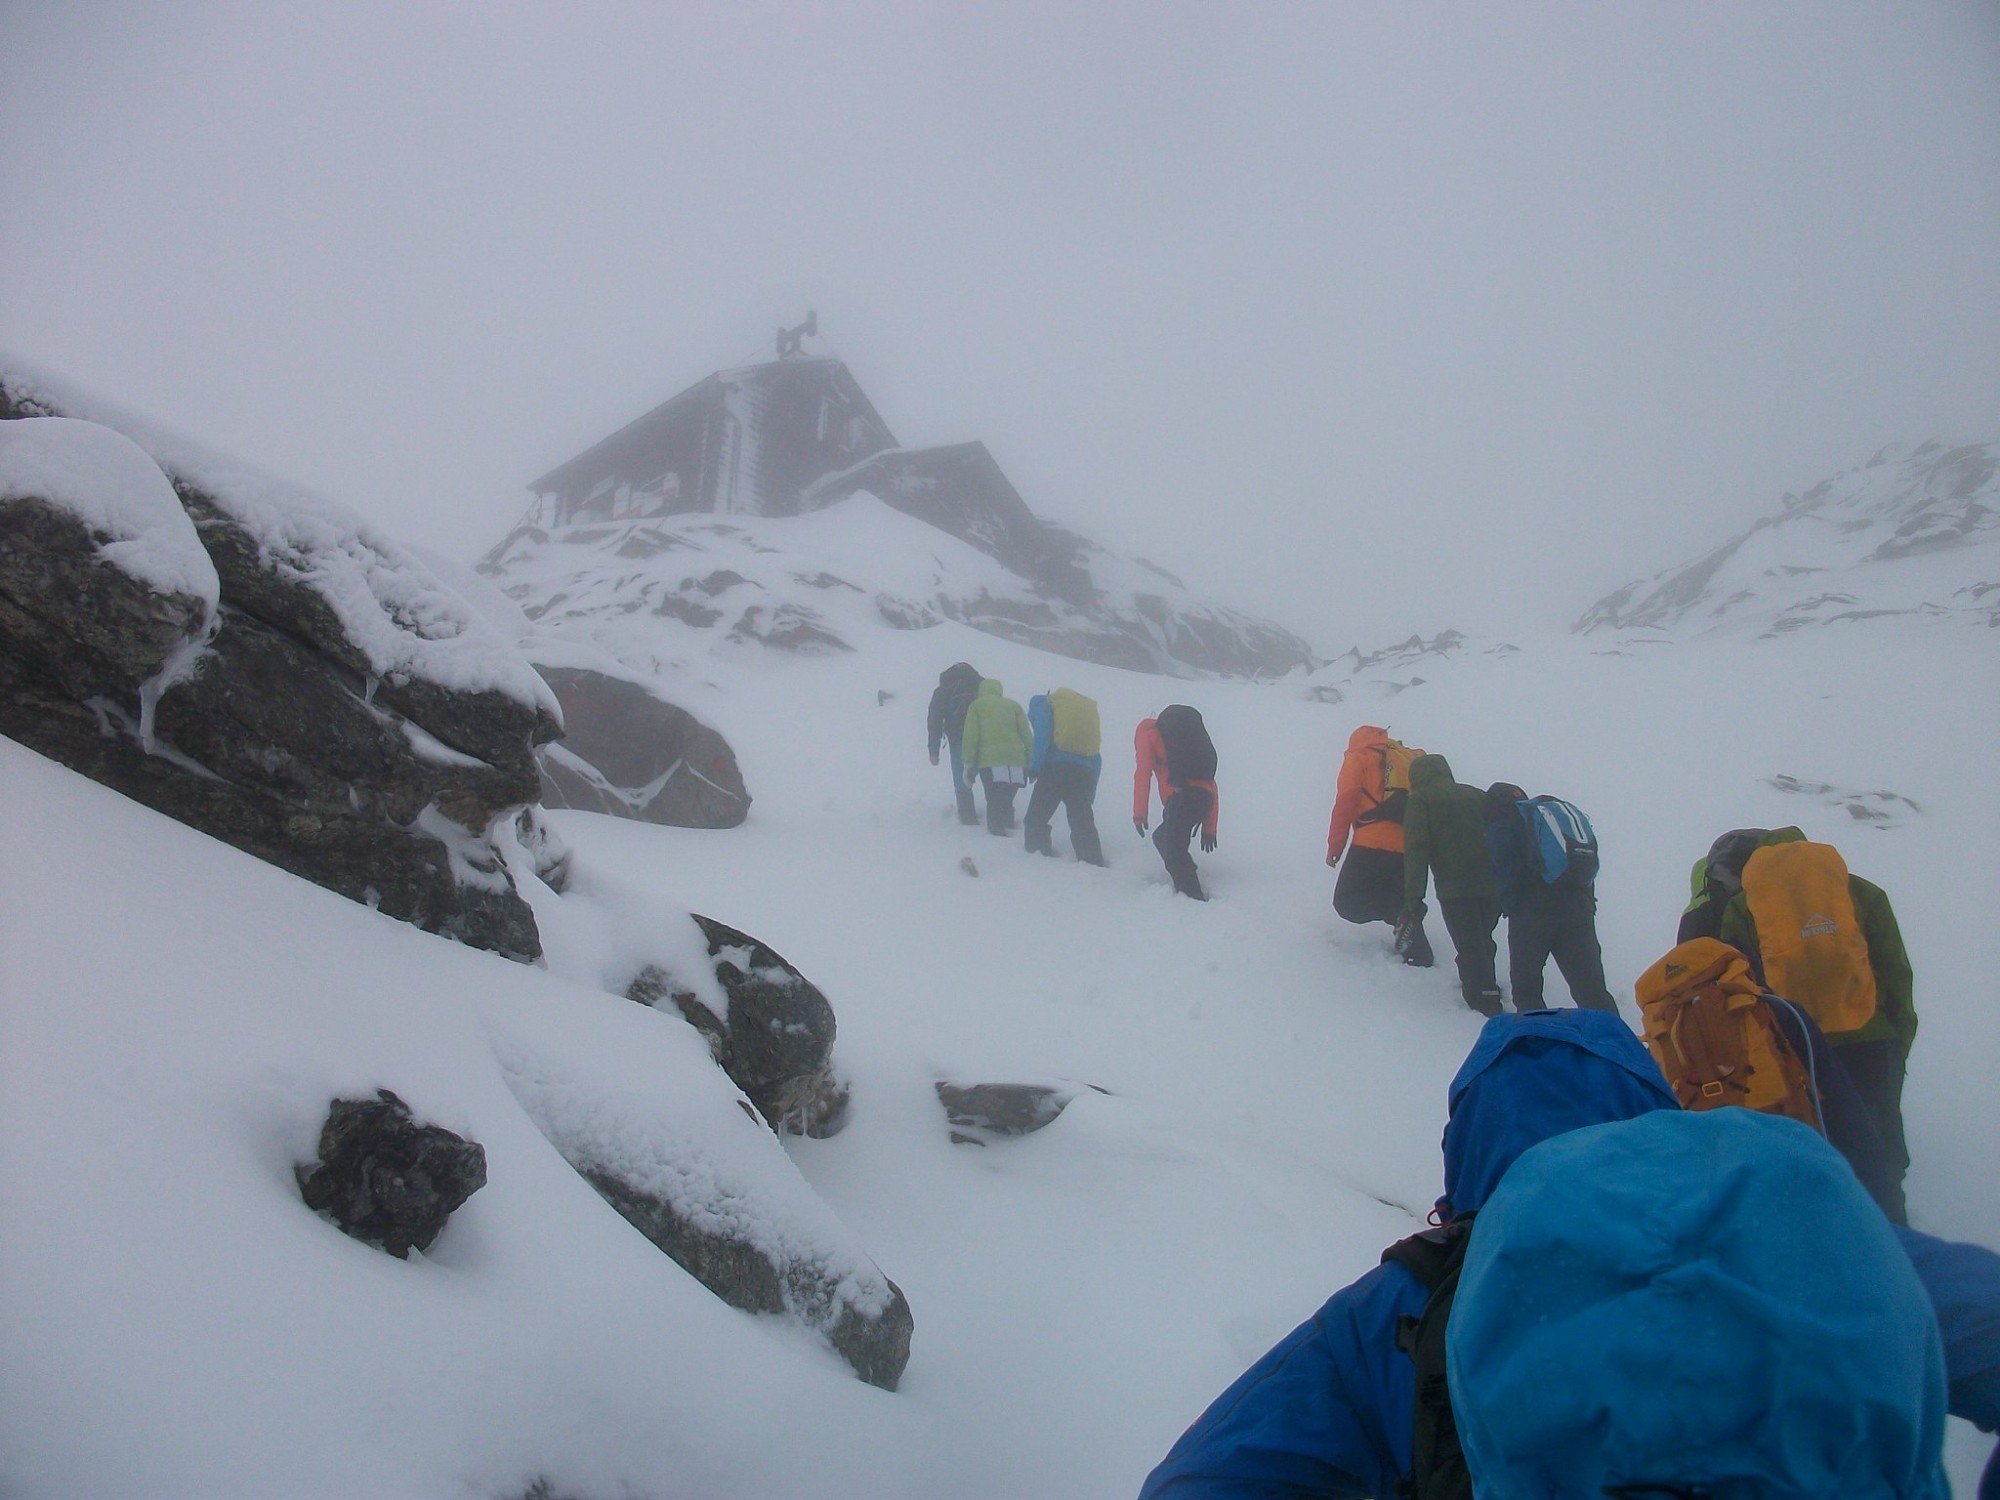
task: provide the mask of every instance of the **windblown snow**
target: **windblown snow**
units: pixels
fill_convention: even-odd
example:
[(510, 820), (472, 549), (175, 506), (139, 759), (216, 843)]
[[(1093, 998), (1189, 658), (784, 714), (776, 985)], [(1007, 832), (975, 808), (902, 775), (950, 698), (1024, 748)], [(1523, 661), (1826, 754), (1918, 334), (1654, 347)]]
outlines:
[[(302, 1497), (1123, 1496), (1239, 1370), (1420, 1222), (1438, 1192), (1446, 1084), (1479, 1030), (1449, 974), (1395, 963), (1385, 933), (1338, 922), (1321, 857), (1340, 749), (1361, 721), (1448, 756), (1462, 779), (1560, 793), (1589, 811), (1605, 849), (1598, 921), (1617, 994), (1671, 945), (1691, 862), (1721, 829), (1797, 823), (1890, 893), (1915, 965), (1919, 1034), (1906, 1097), (1914, 1222), (1944, 1235), (2000, 1245), (1996, 1116), (2000, 808), (1987, 769), (2000, 732), (2000, 664), (1983, 635), (1904, 616), (1761, 640), (1683, 631), (1638, 654), (1601, 636), (1417, 641), (1282, 682), (1176, 681), (1055, 656), (950, 619), (899, 629), (876, 600), (976, 580), (985, 556), (868, 503), (786, 523), (782, 550), (741, 521), (681, 521), (649, 555), (593, 553), (570, 598), (541, 607), (529, 637), (611, 657), (726, 733), (757, 801), (743, 827), (704, 832), (568, 812), (549, 816), (576, 854), (567, 895), (514, 868), (543, 933), (544, 968), (445, 943), (304, 883), (0, 741), (0, 1202), (0, 1492), (27, 1497)], [(925, 758), (924, 711), (939, 670), (963, 658), (1025, 697), (1069, 685), (1100, 701), (1107, 763), (1096, 806), (1111, 868), (1041, 858), (954, 820), (946, 774)], [(840, 1020), (833, 1061), (854, 1091), (844, 1132), (777, 1144), (749, 1118), (691, 1026), (619, 995), (642, 963), (696, 964), (695, 910), (771, 943), (826, 993)], [(912, 1357), (896, 1394), (870, 1387), (796, 1322), (732, 1311), (654, 1248), (592, 1190), (571, 1163), (612, 1164), (664, 1194), (719, 1205), (780, 1255), (809, 1255), (863, 1304), (896, 1282), (916, 1315)], [(331, 1099), (385, 1088), (486, 1147), (489, 1177), (427, 1254), (395, 1262), (307, 1211), (292, 1180)], [(1173, 700), (1201, 709), (1220, 751), (1221, 847), (1200, 859), (1212, 902), (1181, 901), (1127, 818), (1131, 727)], [(954, 1145), (936, 1083), (1035, 1082), (1074, 1096), (1057, 1121), (1024, 1138)], [(848, 649), (797, 654), (727, 637), (728, 624), (776, 594), (811, 607)], [(274, 524), (285, 535), (383, 600), (365, 555)], [(727, 599), (725, 628), (709, 633), (659, 604)], [(1968, 1481), (1990, 1445), (1954, 1423), (1954, 1472)], [(1847, 796), (1895, 798), (1893, 819), (1859, 818)]]

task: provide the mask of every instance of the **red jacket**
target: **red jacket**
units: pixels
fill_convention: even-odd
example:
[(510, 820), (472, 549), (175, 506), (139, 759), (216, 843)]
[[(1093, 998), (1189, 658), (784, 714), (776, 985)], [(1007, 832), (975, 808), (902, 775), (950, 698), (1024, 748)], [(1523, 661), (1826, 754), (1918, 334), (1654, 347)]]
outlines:
[[(1166, 750), (1153, 717), (1140, 722), (1135, 735), (1135, 774), (1133, 790), (1133, 816), (1136, 823), (1150, 822), (1152, 790), (1156, 782), (1163, 809), (1174, 792), (1183, 789), (1171, 782), (1168, 772)], [(1211, 839), (1216, 838), (1219, 815), (1219, 793), (1212, 779), (1196, 779), (1187, 783), (1187, 787), (1208, 792), (1209, 808), (1202, 825), (1204, 834)]]

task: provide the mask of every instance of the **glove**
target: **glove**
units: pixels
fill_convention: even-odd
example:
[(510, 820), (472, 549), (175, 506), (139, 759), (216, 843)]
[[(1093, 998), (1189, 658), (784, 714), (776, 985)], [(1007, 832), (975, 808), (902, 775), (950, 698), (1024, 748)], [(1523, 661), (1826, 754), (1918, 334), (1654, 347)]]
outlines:
[(1203, 853), (1212, 853), (1217, 845), (1217, 839), (1215, 835), (1204, 831), (1201, 836), (1200, 844)]
[(936, 766), (940, 764), (940, 758), (939, 751), (934, 748), (929, 753), (929, 760), (932, 765)]
[(1328, 868), (1333, 868), (1337, 867), (1340, 857), (1339, 852), (1333, 851), (1329, 851), (1324, 862)]
[(1148, 831), (1148, 821), (1136, 817), (1133, 821), (1136, 832), (1141, 838), (1145, 837)]
[(973, 769), (967, 769), (964, 775), (963, 782), (968, 789), (976, 786), (978, 777), (978, 772)]

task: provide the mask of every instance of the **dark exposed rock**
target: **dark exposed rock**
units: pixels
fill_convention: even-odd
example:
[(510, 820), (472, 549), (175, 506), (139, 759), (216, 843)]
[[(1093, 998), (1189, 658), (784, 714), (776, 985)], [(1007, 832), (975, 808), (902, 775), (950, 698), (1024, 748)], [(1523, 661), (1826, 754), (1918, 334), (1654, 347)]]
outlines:
[(68, 511), (35, 499), (0, 500), (0, 647), (38, 663), (64, 689), (80, 697), (103, 692), (133, 693), (204, 625), (208, 610), (204, 601), (183, 594), (161, 594), (104, 560), (88, 528)]
[(769, 648), (804, 655), (821, 655), (851, 651), (852, 647), (830, 629), (817, 613), (801, 605), (787, 603), (774, 606), (754, 605), (746, 609), (730, 632), (730, 638), (742, 642), (754, 641)]
[(679, 827), (723, 828), (736, 826), (746, 819), (751, 800), (731, 747), (720, 734), (683, 709), (660, 698), (638, 684), (582, 668), (545, 666), (538, 668), (562, 705), (567, 728), (564, 741), (540, 753), (541, 799), (546, 806), (597, 812)]
[[(111, 563), (72, 512), (31, 496), (0, 503), (0, 731), (138, 801), (327, 888), (432, 931), (524, 961), (541, 952), (535, 925), (488, 836), (496, 820), (535, 800), (540, 788), (532, 748), (558, 731), (553, 715), (499, 691), (466, 691), (414, 677), (374, 676), (326, 598), (312, 586), (309, 560), (266, 551), (205, 490), (169, 475), (192, 532), (217, 567), (222, 604), (212, 615), (202, 601), (156, 591)], [(0, 404), (10, 416), (42, 415), (48, 401), (27, 401), (0, 371)], [(396, 622), (417, 636), (420, 622)], [(403, 560), (377, 558), (386, 571)]]
[(859, 1307), (826, 1266), (806, 1259), (777, 1263), (763, 1251), (682, 1214), (662, 1198), (638, 1188), (603, 1168), (583, 1168), (582, 1173), (607, 1202), (653, 1243), (728, 1304), (752, 1312), (789, 1314), (819, 1331), (866, 1382), (893, 1392), (908, 1361), (915, 1320), (906, 1297), (893, 1281), (888, 1281), (889, 1303), (879, 1311)]
[(1003, 1083), (954, 1084), (940, 1079), (934, 1086), (953, 1130), (954, 1143), (986, 1145), (991, 1137), (1018, 1136), (1036, 1132), (1056, 1120), (1075, 1096), (1075, 1090), (1033, 1084)]
[(707, 942), (716, 977), (728, 998), (728, 1018), (718, 1017), (693, 991), (659, 966), (644, 967), (626, 993), (633, 999), (653, 1007), (669, 1001), (706, 1039), (717, 1062), (777, 1131), (819, 1137), (834, 1135), (843, 1125), (850, 1092), (832, 1069), (831, 1058), (837, 1018), (823, 993), (792, 965), (759, 940), (712, 919), (693, 915)]
[(405, 1102), (384, 1088), (375, 1100), (333, 1100), (320, 1137), (318, 1163), (296, 1167), (303, 1199), (311, 1209), (328, 1214), (347, 1234), (378, 1245), (396, 1258), (406, 1258), (411, 1249), (428, 1250), (454, 1211), (486, 1182), (485, 1149), (444, 1128), (416, 1122)]

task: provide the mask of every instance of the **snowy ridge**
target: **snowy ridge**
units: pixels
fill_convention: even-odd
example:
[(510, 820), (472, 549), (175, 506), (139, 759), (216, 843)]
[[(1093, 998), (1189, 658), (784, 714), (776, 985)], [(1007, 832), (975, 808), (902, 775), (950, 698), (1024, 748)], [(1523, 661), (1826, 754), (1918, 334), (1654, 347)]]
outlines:
[(199, 492), (253, 540), (263, 561), (279, 576), (312, 589), (332, 612), (349, 642), (364, 655), (374, 676), (418, 679), (458, 692), (492, 691), (561, 719), (555, 697), (507, 639), (409, 550), (345, 507), (327, 498), (222, 456), (0, 352), (0, 394), (17, 409), (96, 422), (137, 444), (174, 481)]
[(2000, 627), (2000, 443), (1947, 447), (1933, 440), (1912, 450), (1891, 444), (1862, 465), (1784, 499), (1783, 508), (1697, 559), (1627, 585), (1595, 603), (1573, 627), (1578, 631), (1644, 629), (1773, 635), (1811, 627), (1893, 616)]
[(1198, 600), (1168, 574), (1076, 539), (1103, 603), (1078, 603), (1045, 593), (980, 548), (859, 491), (821, 509), (791, 517), (684, 515), (617, 523), (587, 522), (549, 529), (524, 524), (487, 554), (479, 569), (532, 620), (536, 639), (586, 641), (640, 675), (669, 675), (751, 655), (838, 656), (862, 648), (885, 632), (927, 631), (949, 621), (1059, 656), (1175, 676), (1260, 675), (1308, 664), (1310, 648), (1273, 625)]

